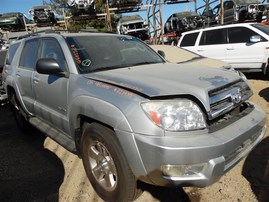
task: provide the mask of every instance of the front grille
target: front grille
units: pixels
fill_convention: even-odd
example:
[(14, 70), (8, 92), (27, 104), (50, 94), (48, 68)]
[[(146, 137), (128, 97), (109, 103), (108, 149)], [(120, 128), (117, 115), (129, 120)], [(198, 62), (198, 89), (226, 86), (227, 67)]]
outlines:
[(208, 121), (208, 125), (209, 133), (212, 133), (225, 127), (231, 124), (232, 123), (236, 122), (236, 121), (250, 113), (254, 108), (255, 107), (251, 104), (247, 102), (244, 102), (232, 110), (212, 120)]
[(209, 120), (212, 120), (219, 117), (224, 114), (225, 114), (238, 107), (253, 95), (252, 91), (246, 82), (242, 80), (237, 81), (229, 84), (216, 89), (210, 91), (209, 93), (210, 111), (208, 114)]

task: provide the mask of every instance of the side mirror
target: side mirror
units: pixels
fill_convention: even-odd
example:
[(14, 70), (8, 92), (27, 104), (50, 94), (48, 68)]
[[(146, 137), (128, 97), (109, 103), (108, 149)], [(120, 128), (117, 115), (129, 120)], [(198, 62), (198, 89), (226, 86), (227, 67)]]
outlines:
[(164, 58), (165, 58), (165, 54), (164, 51), (160, 50), (156, 51)]
[(53, 58), (42, 58), (38, 60), (36, 64), (36, 71), (41, 74), (56, 75), (62, 77), (67, 77), (66, 72), (63, 71), (60, 67), (57, 61)]
[(262, 39), (260, 35), (254, 35), (250, 37), (250, 42), (255, 43), (262, 41)]

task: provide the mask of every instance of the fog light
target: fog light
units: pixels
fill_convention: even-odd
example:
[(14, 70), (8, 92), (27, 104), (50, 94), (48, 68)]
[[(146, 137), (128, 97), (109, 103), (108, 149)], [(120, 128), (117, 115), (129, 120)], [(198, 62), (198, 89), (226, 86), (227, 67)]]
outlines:
[(203, 169), (205, 168), (207, 164), (205, 163), (201, 163), (201, 164), (183, 165), (163, 165), (161, 166), (161, 170), (164, 176), (167, 177), (188, 178), (203, 178), (204, 175), (202, 173)]

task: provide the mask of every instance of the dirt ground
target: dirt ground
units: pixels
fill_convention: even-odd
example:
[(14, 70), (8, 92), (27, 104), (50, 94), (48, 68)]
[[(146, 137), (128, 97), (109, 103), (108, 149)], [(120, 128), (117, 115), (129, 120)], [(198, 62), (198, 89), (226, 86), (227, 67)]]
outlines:
[[(102, 201), (93, 190), (87, 178), (83, 169), (81, 160), (50, 139), (38, 131), (32, 131), (31, 134), (24, 134), (17, 129), (14, 119), (7, 105), (0, 107), (0, 201), (4, 202), (13, 201), (25, 202), (36, 201), (46, 201), (75, 202), (82, 201), (97, 202)], [(216, 183), (206, 188), (165, 188), (148, 185), (143, 186), (144, 192), (142, 196), (135, 201), (137, 202), (154, 202), (158, 201), (181, 202), (214, 202), (218, 201), (231, 202), (269, 202), (269, 196), (269, 129), (264, 139), (246, 158), (224, 176)], [(259, 74), (247, 74), (250, 85), (254, 91), (254, 95), (252, 101), (260, 105), (268, 115), (269, 111), (268, 103), (269, 99), (269, 78)]]

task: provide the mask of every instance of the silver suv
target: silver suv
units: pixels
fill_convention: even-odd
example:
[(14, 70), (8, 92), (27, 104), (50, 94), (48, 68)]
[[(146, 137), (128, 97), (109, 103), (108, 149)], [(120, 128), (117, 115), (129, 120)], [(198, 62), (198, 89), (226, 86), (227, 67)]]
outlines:
[(87, 176), (98, 195), (105, 201), (134, 201), (142, 192), (136, 182), (140, 181), (161, 186), (207, 186), (215, 182), (250, 152), (263, 138), (266, 128), (266, 115), (260, 107), (249, 101), (252, 92), (245, 78), (232, 69), (208, 67), (201, 56), (178, 64), (170, 64), (158, 53), (136, 37), (101, 33), (46, 33), (44, 34), (34, 34), (30, 37), (25, 37), (11, 44), (4, 69), (4, 85), (14, 114), (19, 127), (26, 131), (30, 123), (70, 151), (81, 157)]

